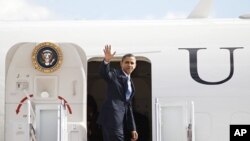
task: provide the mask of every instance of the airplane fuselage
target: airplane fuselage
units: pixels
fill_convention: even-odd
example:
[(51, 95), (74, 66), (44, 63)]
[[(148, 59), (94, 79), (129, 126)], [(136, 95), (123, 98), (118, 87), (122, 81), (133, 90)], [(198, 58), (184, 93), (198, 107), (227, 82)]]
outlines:
[[(133, 72), (132, 77), (136, 87), (135, 110), (146, 119), (148, 130), (141, 134), (147, 133), (149, 141), (163, 141), (167, 140), (176, 141), (228, 141), (230, 124), (250, 124), (250, 90), (249, 86), (250, 82), (250, 20), (201, 20), (159, 21), (100, 21), (48, 22), (0, 22), (0, 28), (1, 64), (3, 64), (0, 70), (0, 78), (2, 86), (0, 99), (5, 108), (1, 108), (0, 117), (0, 136), (0, 140), (11, 141), (15, 138), (26, 139), (27, 127), (26, 119), (24, 110), (29, 106), (24, 102), (19, 114), (15, 114), (17, 107), (25, 94), (19, 91), (19, 85), (26, 88), (25, 84), (29, 84), (28, 93), (34, 94), (33, 102), (37, 105), (36, 109), (40, 116), (47, 118), (47, 114), (43, 115), (41, 111), (46, 110), (46, 104), (52, 106), (47, 108), (55, 109), (56, 105), (63, 100), (56, 96), (62, 96), (71, 106), (72, 114), (67, 115), (67, 137), (69, 141), (79, 137), (83, 140), (87, 140), (87, 101), (87, 94), (95, 99), (98, 111), (105, 97), (105, 84), (98, 74), (98, 67), (103, 58), (103, 49), (105, 44), (112, 44), (112, 49), (118, 53), (112, 61), (113, 67), (119, 68), (119, 61), (124, 53), (133, 53), (138, 59), (137, 69)], [(57, 44), (62, 49), (63, 61), (59, 68), (50, 73), (41, 72), (32, 66), (32, 51), (41, 42), (49, 42)], [(47, 80), (51, 83), (48, 93), (44, 93), (43, 88), (48, 87)], [(43, 127), (38, 123), (40, 131), (45, 131), (47, 127)], [(39, 137), (43, 139), (42, 135), (47, 133), (38, 133)], [(53, 100), (45, 99), (52, 95)], [(56, 114), (51, 112), (51, 116)]]

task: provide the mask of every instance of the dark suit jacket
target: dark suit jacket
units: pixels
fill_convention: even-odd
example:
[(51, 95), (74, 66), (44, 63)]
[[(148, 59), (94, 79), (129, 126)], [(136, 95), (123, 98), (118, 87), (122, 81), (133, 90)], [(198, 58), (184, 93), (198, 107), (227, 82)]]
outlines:
[(110, 62), (109, 64), (105, 64), (103, 60), (100, 66), (100, 73), (101, 75), (107, 83), (107, 97), (101, 109), (98, 119), (97, 123), (105, 127), (107, 127), (115, 130), (120, 129), (122, 129), (124, 125), (124, 120), (125, 122), (126, 128), (130, 131), (135, 131), (136, 129), (133, 113), (132, 108), (132, 98), (134, 95), (135, 91), (134, 86), (132, 81), (131, 80), (132, 90), (132, 94), (129, 100), (127, 102), (126, 100), (125, 93), (127, 89), (127, 80), (126, 76), (121, 69), (117, 70), (118, 69), (110, 69)]

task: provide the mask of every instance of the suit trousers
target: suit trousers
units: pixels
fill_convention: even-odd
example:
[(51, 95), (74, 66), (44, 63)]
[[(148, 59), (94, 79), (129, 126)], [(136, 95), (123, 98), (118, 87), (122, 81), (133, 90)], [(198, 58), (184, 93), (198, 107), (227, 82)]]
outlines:
[(130, 141), (130, 134), (128, 130), (127, 129), (126, 125), (125, 123), (122, 130), (122, 128), (120, 129), (114, 129), (103, 126), (102, 125), (103, 141)]
[(102, 126), (103, 137), (103, 141), (124, 141), (124, 133), (123, 129), (113, 129)]

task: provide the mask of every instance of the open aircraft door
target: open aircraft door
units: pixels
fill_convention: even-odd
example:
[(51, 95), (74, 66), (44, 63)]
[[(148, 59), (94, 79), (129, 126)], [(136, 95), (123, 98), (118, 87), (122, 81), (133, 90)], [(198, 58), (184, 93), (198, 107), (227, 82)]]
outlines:
[(44, 42), (42, 43), (21, 43), (17, 44), (10, 49), (7, 55), (6, 59), (5, 106), (5, 141), (12, 141), (16, 140), (23, 141), (87, 141), (86, 116), (86, 82), (87, 62), (85, 52), (78, 46), (71, 43), (58, 43)]
[(194, 102), (192, 101), (182, 101), (178, 100), (174, 101), (168, 101), (164, 99), (156, 99), (156, 119), (157, 125), (156, 123), (157, 129), (157, 141), (195, 141), (195, 129), (194, 110)]

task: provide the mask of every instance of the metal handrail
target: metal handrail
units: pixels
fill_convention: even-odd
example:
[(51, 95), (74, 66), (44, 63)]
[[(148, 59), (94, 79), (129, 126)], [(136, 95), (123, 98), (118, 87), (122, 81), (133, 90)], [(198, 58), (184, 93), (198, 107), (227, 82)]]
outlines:
[(36, 116), (33, 108), (31, 99), (29, 95), (25, 89), (23, 90), (27, 98), (27, 108), (28, 112), (27, 110), (28, 114), (27, 114), (29, 129), (29, 140), (32, 141), (37, 141), (36, 136), (35, 125), (34, 127), (35, 123), (36, 122), (34, 122), (36, 118)]

